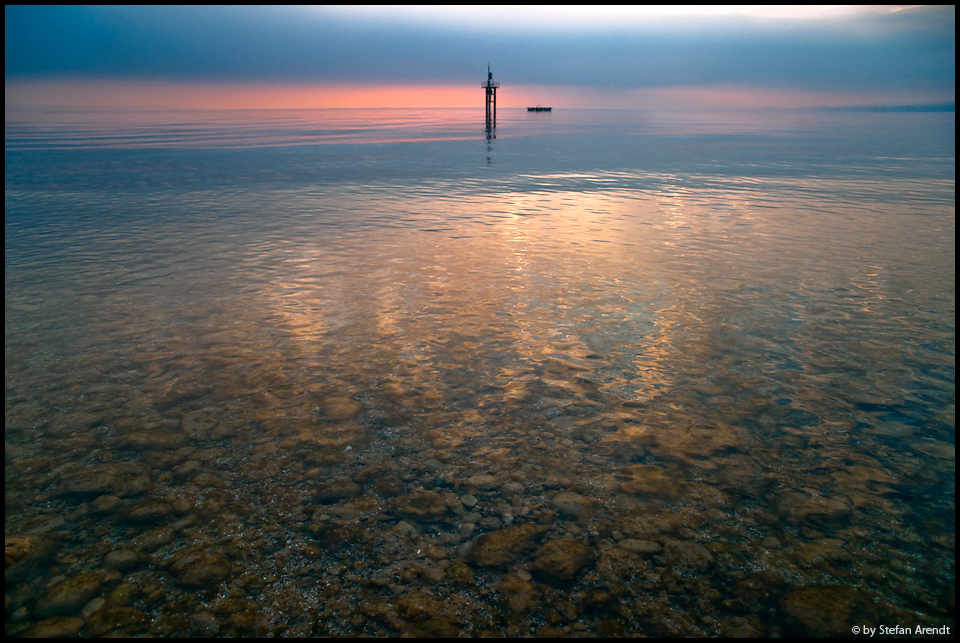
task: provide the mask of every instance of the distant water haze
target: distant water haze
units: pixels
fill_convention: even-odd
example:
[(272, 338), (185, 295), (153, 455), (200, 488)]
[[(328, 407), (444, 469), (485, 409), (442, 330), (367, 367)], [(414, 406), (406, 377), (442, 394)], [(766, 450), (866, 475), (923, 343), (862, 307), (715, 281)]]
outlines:
[[(216, 109), (399, 108), (464, 108), (484, 105), (481, 84), (486, 76), (479, 72), (475, 83), (437, 84), (414, 82), (403, 84), (370, 84), (254, 82), (58, 79), (7, 80), (5, 88), (6, 108)], [(539, 104), (562, 108), (633, 109), (805, 109), (823, 107), (884, 106), (953, 102), (956, 94), (951, 90), (931, 90), (906, 94), (895, 91), (818, 91), (730, 85), (670, 86), (651, 88), (623, 89), (601, 87), (513, 84), (495, 72), (495, 79), (502, 83), (498, 93), (498, 107), (525, 107)]]

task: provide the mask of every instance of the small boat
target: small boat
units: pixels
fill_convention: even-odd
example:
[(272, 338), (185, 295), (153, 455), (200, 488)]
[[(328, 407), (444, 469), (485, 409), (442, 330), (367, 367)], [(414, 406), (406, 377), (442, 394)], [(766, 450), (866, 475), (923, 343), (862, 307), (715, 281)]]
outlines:
[(539, 106), (533, 107), (528, 107), (527, 110), (531, 112), (539, 112), (544, 111), (548, 112), (552, 111), (552, 107), (542, 107), (538, 105)]

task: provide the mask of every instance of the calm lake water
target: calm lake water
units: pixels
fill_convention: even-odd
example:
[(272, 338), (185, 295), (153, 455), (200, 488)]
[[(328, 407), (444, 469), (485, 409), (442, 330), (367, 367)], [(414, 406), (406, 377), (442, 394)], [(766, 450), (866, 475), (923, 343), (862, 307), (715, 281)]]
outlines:
[(486, 136), (481, 110), (335, 110), (109, 113), (8, 111), (5, 120), (5, 625), (7, 634), (481, 636), (715, 636), (844, 635), (854, 626), (955, 626), (955, 113), (502, 111), (495, 136)]

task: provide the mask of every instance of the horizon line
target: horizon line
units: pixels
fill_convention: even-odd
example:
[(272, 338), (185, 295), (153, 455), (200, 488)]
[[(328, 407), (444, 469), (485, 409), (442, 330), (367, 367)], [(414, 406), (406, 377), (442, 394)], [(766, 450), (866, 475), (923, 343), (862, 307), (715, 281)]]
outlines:
[[(171, 111), (292, 111), (337, 110), (473, 110), (480, 112), (484, 110), (483, 106), (337, 106), (297, 107), (208, 107), (186, 106), (165, 107), (137, 106), (97, 106), (85, 105), (73, 106), (36, 103), (17, 103), (5, 101), (5, 110), (38, 110), (50, 112), (71, 111), (75, 112), (132, 111), (142, 112)], [(863, 111), (886, 112), (956, 112), (955, 101), (930, 103), (916, 103), (892, 105), (869, 105), (831, 106), (827, 105), (803, 107), (760, 106), (720, 107), (715, 106), (687, 107), (551, 107), (555, 110), (576, 111), (702, 111), (725, 112), (758, 111)], [(500, 107), (499, 110), (511, 110), (524, 111), (529, 107)]]

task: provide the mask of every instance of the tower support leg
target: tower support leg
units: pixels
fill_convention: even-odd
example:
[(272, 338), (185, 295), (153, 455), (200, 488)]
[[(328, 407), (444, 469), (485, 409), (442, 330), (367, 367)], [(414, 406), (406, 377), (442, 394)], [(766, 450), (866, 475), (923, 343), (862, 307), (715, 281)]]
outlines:
[(486, 107), (485, 122), (488, 129), (496, 127), (496, 88), (486, 88)]

